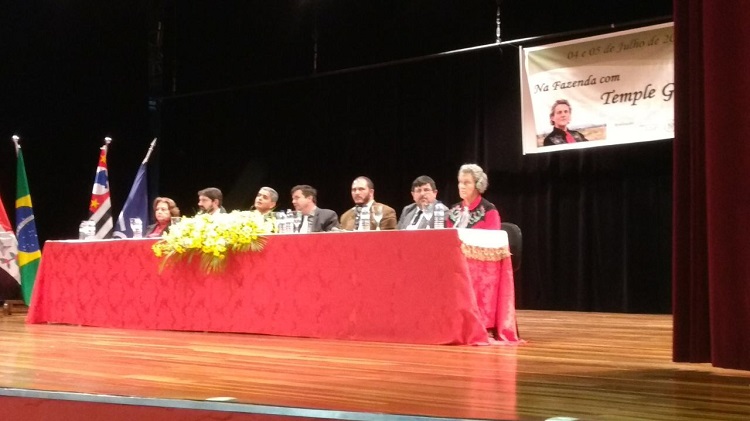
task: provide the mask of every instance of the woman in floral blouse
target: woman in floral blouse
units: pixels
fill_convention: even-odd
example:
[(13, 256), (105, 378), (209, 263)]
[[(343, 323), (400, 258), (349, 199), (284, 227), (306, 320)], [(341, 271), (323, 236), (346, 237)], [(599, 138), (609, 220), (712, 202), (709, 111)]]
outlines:
[(488, 186), (488, 177), (481, 167), (475, 164), (465, 164), (460, 167), (458, 174), (458, 189), (462, 201), (452, 206), (448, 213), (446, 223), (447, 227), (490, 229), (500, 229), (501, 219), (498, 211), (495, 205), (483, 198), (481, 194), (485, 192)]

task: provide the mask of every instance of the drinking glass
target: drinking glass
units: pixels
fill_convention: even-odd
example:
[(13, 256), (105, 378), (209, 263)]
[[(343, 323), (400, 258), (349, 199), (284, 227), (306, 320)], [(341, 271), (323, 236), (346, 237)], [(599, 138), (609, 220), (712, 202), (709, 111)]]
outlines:
[(285, 233), (286, 231), (286, 214), (283, 212), (276, 212), (275, 225), (276, 223), (276, 232), (279, 233)]
[(130, 226), (133, 233), (133, 238), (142, 238), (142, 222), (140, 218), (130, 218)]
[(376, 230), (380, 230), (380, 221), (382, 220), (383, 216), (383, 209), (382, 205), (378, 205), (376, 204), (372, 206), (372, 216), (376, 223)]

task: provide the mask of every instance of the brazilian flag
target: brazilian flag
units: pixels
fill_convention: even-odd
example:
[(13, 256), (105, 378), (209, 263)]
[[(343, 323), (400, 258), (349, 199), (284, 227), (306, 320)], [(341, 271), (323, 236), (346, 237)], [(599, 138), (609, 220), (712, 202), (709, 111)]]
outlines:
[(41, 254), (34, 217), (23, 156), (19, 146), (17, 152), (16, 221), (16, 234), (18, 242), (18, 264), (20, 272), (22, 294), (25, 304), (30, 304), (34, 284), (41, 258)]

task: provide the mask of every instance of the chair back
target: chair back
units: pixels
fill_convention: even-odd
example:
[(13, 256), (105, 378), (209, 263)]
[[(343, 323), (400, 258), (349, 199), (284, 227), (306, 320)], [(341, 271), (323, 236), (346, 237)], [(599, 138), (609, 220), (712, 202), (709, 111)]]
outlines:
[(521, 229), (515, 224), (508, 222), (501, 222), (501, 229), (507, 232), (509, 241), (513, 270), (516, 271), (520, 268), (522, 260), (523, 242)]

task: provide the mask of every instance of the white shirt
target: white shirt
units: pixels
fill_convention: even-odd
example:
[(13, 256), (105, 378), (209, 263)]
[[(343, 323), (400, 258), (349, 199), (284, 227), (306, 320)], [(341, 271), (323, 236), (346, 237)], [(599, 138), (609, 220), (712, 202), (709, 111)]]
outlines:
[(371, 200), (371, 201), (364, 205), (359, 208), (360, 215), (359, 221), (359, 225), (354, 229), (359, 230), (363, 229), (362, 228), (362, 223), (363, 221), (361, 217), (361, 213), (364, 209), (368, 209), (368, 214), (371, 215), (372, 213), (372, 205), (374, 202), (374, 200)]
[(303, 214), (302, 219), (302, 220), (299, 231), (301, 233), (306, 233), (310, 232), (309, 228), (310, 218), (314, 215), (314, 211), (318, 208), (317, 207), (313, 207), (313, 208), (309, 213)]

